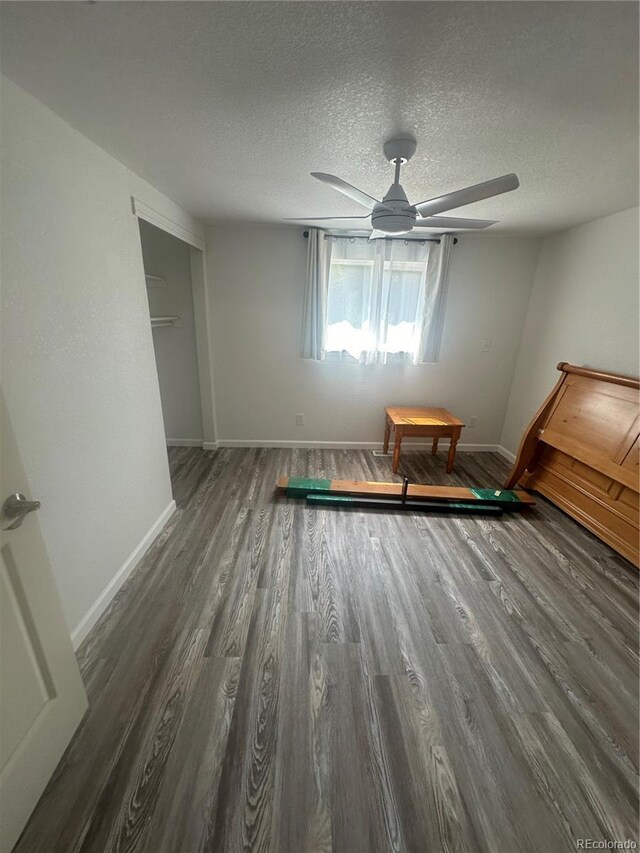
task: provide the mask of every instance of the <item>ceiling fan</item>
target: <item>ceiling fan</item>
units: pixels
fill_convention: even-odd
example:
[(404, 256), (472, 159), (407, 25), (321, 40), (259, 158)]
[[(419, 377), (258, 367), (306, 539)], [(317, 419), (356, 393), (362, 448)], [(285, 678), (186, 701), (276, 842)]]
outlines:
[(360, 220), (371, 218), (372, 230), (370, 239), (408, 233), (415, 228), (440, 229), (483, 229), (495, 224), (496, 220), (486, 220), (444, 217), (438, 214), (519, 188), (519, 179), (512, 173), (422, 202), (416, 205), (411, 205), (400, 182), (400, 168), (414, 155), (417, 145), (416, 140), (409, 136), (397, 136), (384, 143), (383, 149), (386, 159), (395, 165), (394, 181), (381, 202), (334, 175), (321, 172), (311, 172), (312, 176), (369, 209), (371, 213), (361, 216), (295, 218), (299, 221)]

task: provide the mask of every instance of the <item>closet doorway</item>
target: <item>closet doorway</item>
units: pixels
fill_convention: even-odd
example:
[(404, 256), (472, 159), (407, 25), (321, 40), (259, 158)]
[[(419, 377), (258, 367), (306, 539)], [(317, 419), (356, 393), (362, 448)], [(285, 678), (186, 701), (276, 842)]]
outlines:
[(204, 275), (203, 252), (144, 219), (138, 218), (146, 287), (167, 446), (196, 446), (211, 449), (215, 446), (206, 298)]

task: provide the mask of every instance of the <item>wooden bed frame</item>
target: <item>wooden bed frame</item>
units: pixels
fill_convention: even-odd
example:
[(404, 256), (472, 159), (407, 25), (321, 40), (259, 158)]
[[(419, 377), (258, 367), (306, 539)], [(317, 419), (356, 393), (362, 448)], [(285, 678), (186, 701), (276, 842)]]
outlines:
[(562, 375), (523, 435), (513, 468), (505, 484), (504, 489), (513, 489), (518, 483), (545, 496), (634, 564), (639, 566), (639, 492), (640, 428), (639, 399), (640, 379), (596, 371), (560, 362), (557, 367)]

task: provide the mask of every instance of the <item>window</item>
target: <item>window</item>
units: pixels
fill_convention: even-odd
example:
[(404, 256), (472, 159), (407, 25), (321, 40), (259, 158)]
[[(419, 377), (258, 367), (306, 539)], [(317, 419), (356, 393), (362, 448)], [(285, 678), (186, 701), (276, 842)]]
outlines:
[(347, 353), (355, 359), (362, 361), (385, 361), (388, 354), (394, 353), (415, 356), (419, 341), (425, 297), (426, 268), (431, 244), (414, 241), (373, 241), (341, 239), (333, 241), (329, 268), (325, 346), (327, 352)]
[(327, 351), (332, 352), (346, 351), (356, 358), (360, 358), (360, 353), (368, 349), (369, 327), (369, 309), (374, 261), (363, 261), (344, 259), (333, 259), (330, 265), (327, 311), (327, 327), (325, 343)]
[(309, 229), (308, 236), (307, 268), (302, 316), (301, 357), (322, 362), (327, 353), (345, 355), (365, 364), (409, 357), (414, 364), (438, 362), (443, 328), (451, 247), (454, 241), (453, 235), (442, 235), (436, 240), (404, 239), (371, 241), (361, 237), (327, 235), (317, 229)]

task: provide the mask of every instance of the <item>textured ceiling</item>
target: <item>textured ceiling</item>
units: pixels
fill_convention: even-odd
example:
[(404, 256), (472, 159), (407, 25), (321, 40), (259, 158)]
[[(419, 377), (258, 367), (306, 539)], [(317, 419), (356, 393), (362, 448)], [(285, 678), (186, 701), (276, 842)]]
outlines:
[(556, 230), (638, 204), (638, 5), (630, 2), (193, 2), (3, 2), (0, 7), (2, 69), (8, 76), (196, 216), (206, 220), (223, 218), (276, 221), (288, 216), (354, 214), (366, 211), (310, 177), (311, 170), (333, 172), (379, 198), (391, 183), (393, 173), (381, 154), (382, 141), (396, 131), (411, 131), (418, 137), (418, 152), (403, 172), (402, 182), (413, 203), (511, 171), (518, 173), (522, 187), (516, 192), (455, 211), (458, 215), (501, 219), (497, 228), (533, 232)]

